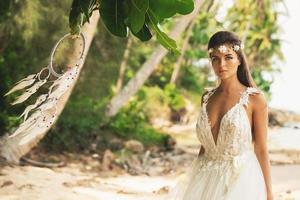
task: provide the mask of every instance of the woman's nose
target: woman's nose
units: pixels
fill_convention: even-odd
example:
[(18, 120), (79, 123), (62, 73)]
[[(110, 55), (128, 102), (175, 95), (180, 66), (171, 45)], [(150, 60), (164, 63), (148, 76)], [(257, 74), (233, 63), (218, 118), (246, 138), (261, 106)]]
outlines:
[(224, 59), (220, 59), (220, 66), (221, 68), (225, 67), (226, 62), (225, 61)]

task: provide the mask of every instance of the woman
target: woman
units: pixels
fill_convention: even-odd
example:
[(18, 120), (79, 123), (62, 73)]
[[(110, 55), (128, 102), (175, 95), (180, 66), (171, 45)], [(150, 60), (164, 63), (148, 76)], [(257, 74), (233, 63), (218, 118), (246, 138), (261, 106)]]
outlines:
[(213, 69), (220, 82), (218, 86), (204, 93), (202, 99), (202, 104), (197, 121), (196, 128), (197, 136), (201, 144), (199, 155), (194, 161), (186, 181), (181, 181), (168, 198), (182, 200), (273, 200), (272, 194), (270, 172), (270, 165), (268, 155), (267, 144), (268, 113), (267, 104), (262, 92), (256, 88), (249, 71), (243, 51), (241, 41), (233, 32), (221, 31), (214, 34), (209, 40), (208, 49), (209, 55)]

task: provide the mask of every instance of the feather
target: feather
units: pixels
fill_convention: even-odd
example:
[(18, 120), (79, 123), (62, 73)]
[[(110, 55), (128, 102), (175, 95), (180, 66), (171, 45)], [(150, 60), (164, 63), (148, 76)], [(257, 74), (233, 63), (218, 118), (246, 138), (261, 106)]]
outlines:
[(26, 78), (22, 79), (15, 84), (17, 84), (23, 81), (25, 81), (36, 78), (37, 74), (31, 74), (30, 76), (29, 74)]
[[(59, 99), (73, 84), (77, 75), (75, 70), (70, 72), (70, 71), (65, 73), (62, 78), (58, 81), (53, 83), (50, 88), (49, 98), (54, 98)], [(52, 89), (55, 88), (54, 90)]]
[(57, 103), (57, 99), (53, 98), (48, 98), (47, 101), (42, 104), (38, 107), (39, 110), (44, 111), (48, 110), (54, 107), (54, 105), (55, 107)]
[(20, 118), (24, 116), (24, 119), (25, 121), (30, 111), (36, 107), (35, 104), (33, 104), (28, 106), (27, 106), (24, 111), (18, 118)]
[(44, 94), (44, 95), (39, 96), (34, 104), (27, 106), (23, 113), (19, 116), (20, 119), (23, 115), (24, 116), (24, 120), (26, 120), (29, 112), (38, 106), (42, 103), (47, 99), (48, 94)]
[(31, 87), (27, 89), (25, 93), (24, 93), (18, 97), (17, 98), (13, 103), (10, 103), (13, 105), (24, 102), (26, 100), (33, 94), (45, 83), (46, 83), (46, 82), (45, 78), (44, 80), (41, 80), (36, 83)]
[(61, 84), (61, 83), (65, 83), (66, 85), (66, 81), (72, 82), (75, 78), (76, 74), (77, 76), (77, 71), (78, 69), (79, 68), (75, 67), (71, 69), (65, 73), (57, 79), (54, 82), (50, 87), (49, 89), (50, 93), (49, 91), (50, 94), (55, 87), (55, 91), (57, 88), (56, 86), (62, 85)]
[(35, 82), (35, 81), (34, 77), (33, 79), (25, 80), (19, 83), (15, 86), (9, 91), (3, 96), (6, 96), (14, 92), (25, 88), (31, 85)]

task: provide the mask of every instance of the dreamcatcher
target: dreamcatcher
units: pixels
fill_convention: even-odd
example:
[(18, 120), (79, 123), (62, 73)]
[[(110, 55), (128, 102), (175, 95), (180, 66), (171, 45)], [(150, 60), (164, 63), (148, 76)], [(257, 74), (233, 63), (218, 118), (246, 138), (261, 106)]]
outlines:
[(23, 103), (28, 99), (42, 87), (45, 88), (48, 83), (48, 92), (44, 93), (37, 97), (36, 102), (26, 107), (23, 113), (18, 117), (23, 119), (23, 121), (17, 129), (12, 134), (8, 136), (10, 138), (22, 135), (19, 145), (25, 144), (40, 134), (45, 132), (53, 124), (57, 117), (57, 106), (59, 101), (62, 97), (73, 85), (78, 76), (81, 67), (83, 63), (85, 51), (85, 36), (81, 33), (75, 36), (68, 34), (64, 35), (56, 44), (53, 49), (50, 56), (50, 61), (47, 67), (42, 68), (40, 72), (32, 74), (17, 82), (13, 88), (4, 95), (6, 96), (17, 91), (25, 90), (22, 94), (17, 97), (15, 101), (11, 103), (13, 105)]

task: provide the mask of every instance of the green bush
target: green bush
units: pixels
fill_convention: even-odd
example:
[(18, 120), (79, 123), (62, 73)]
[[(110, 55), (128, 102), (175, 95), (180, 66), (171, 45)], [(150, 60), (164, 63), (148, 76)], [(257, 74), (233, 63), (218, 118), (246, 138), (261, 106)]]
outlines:
[(138, 140), (147, 145), (164, 145), (170, 136), (158, 131), (147, 124), (146, 120), (147, 118), (145, 114), (140, 105), (140, 102), (134, 100), (129, 103), (129, 106), (125, 107), (114, 117), (109, 121), (108, 127), (115, 131), (117, 135), (121, 136), (125, 139), (134, 139)]
[(177, 111), (180, 109), (185, 107), (185, 103), (183, 95), (180, 92), (176, 87), (175, 84), (167, 84), (164, 89), (164, 92), (165, 94), (168, 98), (168, 104), (172, 110)]
[(103, 118), (103, 104), (102, 106), (103, 101), (99, 102), (93, 100), (89, 98), (82, 98), (78, 99), (73, 99), (68, 102), (63, 112), (54, 126), (46, 136), (43, 140), (43, 145), (53, 150), (66, 150), (73, 151), (85, 149), (87, 148), (95, 136), (96, 132), (98, 132), (100, 123)]

